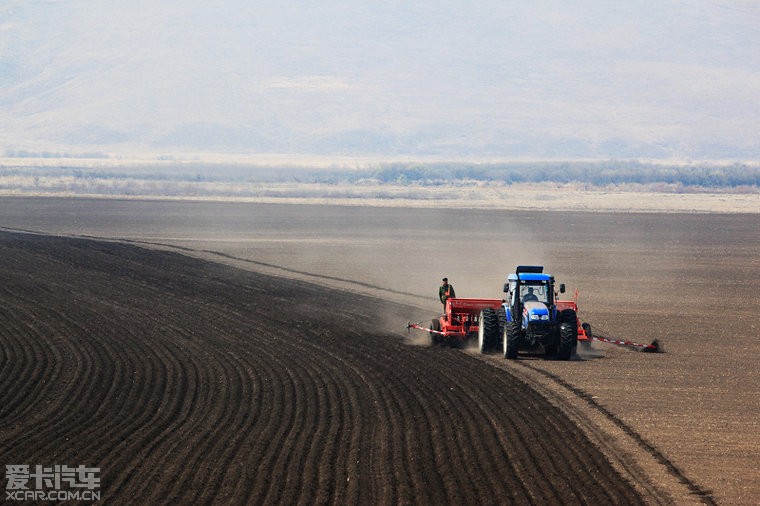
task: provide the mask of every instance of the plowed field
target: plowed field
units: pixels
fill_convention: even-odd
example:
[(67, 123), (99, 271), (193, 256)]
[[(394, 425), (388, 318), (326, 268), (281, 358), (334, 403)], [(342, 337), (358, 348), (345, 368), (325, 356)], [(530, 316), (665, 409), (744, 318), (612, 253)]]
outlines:
[(84, 465), (101, 468), (103, 499), (110, 503), (217, 503), (294, 504), (335, 503), (520, 504), (642, 503), (635, 476), (624, 479), (572, 420), (515, 375), (457, 350), (408, 346), (396, 335), (385, 333), (373, 322), (403, 317), (409, 309), (387, 301), (240, 270), (169, 252), (154, 251), (123, 244), (0, 232), (0, 452), (3, 464)]
[[(102, 464), (106, 494), (125, 501), (124, 490), (155, 502), (171, 483), (170, 500), (200, 498), (207, 479), (221, 485), (215, 499), (268, 502), (309, 502), (323, 497), (366, 502), (508, 501), (558, 501), (516, 486), (503, 476), (529, 476), (543, 460), (503, 446), (525, 432), (510, 417), (520, 413), (535, 429), (524, 445), (558, 451), (535, 420), (546, 412), (544, 398), (565, 414), (589, 438), (570, 447), (601, 449), (615, 471), (578, 474), (575, 463), (566, 468), (586, 495), (609, 486), (587, 486), (590, 478), (606, 484), (617, 472), (649, 503), (757, 505), (760, 494), (760, 345), (757, 316), (760, 305), (760, 214), (557, 212), (344, 206), (0, 197), (0, 227), (62, 236), (6, 235), (4, 243), (16, 252), (0, 256), (5, 346), (2, 377), (0, 435), (1, 463)], [(566, 363), (525, 355), (514, 361), (462, 351), (408, 345), (424, 335), (404, 333), (406, 321), (428, 322), (441, 308), (435, 299), (440, 278), (448, 275), (460, 297), (500, 297), (505, 275), (520, 264), (543, 265), (572, 291), (580, 288), (580, 315), (597, 333), (642, 343), (658, 338), (667, 353), (645, 354), (597, 342), (592, 351)], [(324, 448), (356, 448), (349, 459), (335, 457), (334, 474), (306, 471), (312, 455), (331, 450), (304, 446), (308, 434), (335, 440)], [(278, 381), (294, 385), (275, 399), (292, 401), (301, 387), (319, 381), (311, 398), (301, 393), (297, 403), (309, 407), (309, 421), (295, 422), (273, 402)], [(183, 452), (203, 452), (213, 462), (219, 461), (216, 437), (229, 437), (236, 456), (227, 464), (170, 469), (168, 461), (194, 461)], [(235, 415), (197, 408), (212, 398), (225, 400), (215, 407), (251, 402)], [(323, 416), (350, 429), (316, 432), (306, 428)], [(84, 437), (93, 426), (112, 430), (114, 405), (122, 406), (113, 436)], [(107, 376), (107, 387), (77, 386), (83, 374)], [(270, 416), (285, 426), (274, 438), (256, 422)], [(518, 399), (517, 389), (538, 405), (530, 411), (505, 407)], [(549, 491), (559, 480), (525, 478), (527, 486)], [(55, 445), (48, 434), (58, 418), (79, 429), (60, 430)], [(97, 398), (90, 408), (72, 404), (71, 392)], [(92, 364), (105, 352), (114, 370), (106, 374)], [(565, 468), (568, 457), (559, 455), (541, 473)], [(244, 460), (271, 451), (272, 464)], [(108, 239), (110, 243), (68, 241), (65, 237)], [(342, 365), (340, 370), (325, 366), (324, 353)], [(165, 463), (141, 465), (157, 451)], [(478, 446), (476, 433), (490, 434), (488, 446)], [(131, 461), (120, 467), (110, 459), (114, 454)], [(268, 434), (253, 447), (251, 432)], [(177, 432), (184, 443), (166, 449)], [(175, 399), (182, 390), (192, 391), (192, 399)], [(569, 492), (560, 500), (574, 503), (579, 497)], [(294, 370), (312, 371), (305, 381)], [(93, 458), (86, 445), (102, 449)], [(336, 490), (319, 496), (309, 490)], [(80, 439), (69, 444), (70, 430)]]

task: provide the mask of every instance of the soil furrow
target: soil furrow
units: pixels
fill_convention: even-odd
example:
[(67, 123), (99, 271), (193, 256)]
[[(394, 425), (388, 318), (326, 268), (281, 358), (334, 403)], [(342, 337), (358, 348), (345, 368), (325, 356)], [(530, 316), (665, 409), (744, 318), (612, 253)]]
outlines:
[[(9, 304), (0, 311), (0, 319), (10, 321), (0, 332), (1, 361), (14, 373), (0, 372), (0, 388), (9, 393), (24, 380), (32, 384), (29, 397), (7, 395), (12, 403), (5, 416), (18, 425), (10, 432), (0, 432), (0, 446), (19, 462), (85, 464), (101, 466), (104, 497), (110, 502), (242, 502), (262, 504), (357, 503), (581, 503), (599, 500), (631, 504), (642, 502), (637, 492), (606, 466), (606, 459), (575, 425), (543, 397), (508, 373), (458, 351), (405, 346), (398, 337), (367, 326), (365, 322), (400, 317), (405, 309), (388, 301), (234, 269), (168, 252), (152, 251), (124, 244), (0, 233), (6, 257), (0, 263), (13, 279), (13, 291), (0, 291)], [(50, 418), (35, 428), (19, 412)], [(61, 435), (76, 440), (59, 449)], [(48, 397), (47, 405), (35, 406), (30, 403)], [(583, 490), (589, 486), (601, 488), (597, 494)], [(43, 383), (55, 379), (55, 388)]]

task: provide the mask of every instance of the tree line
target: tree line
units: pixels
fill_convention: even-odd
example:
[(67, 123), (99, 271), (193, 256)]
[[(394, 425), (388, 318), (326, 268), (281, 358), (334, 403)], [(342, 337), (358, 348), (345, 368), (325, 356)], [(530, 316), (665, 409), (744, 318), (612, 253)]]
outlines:
[(394, 164), (373, 169), (371, 177), (382, 183), (403, 183), (442, 184), (461, 181), (496, 182), (508, 184), (521, 183), (578, 183), (598, 186), (636, 184), (648, 185), (657, 184), (680, 185), (692, 187), (717, 187), (760, 186), (760, 167), (741, 164), (722, 166), (712, 165), (666, 166), (633, 162), (600, 162), (596, 163), (580, 162), (552, 163), (546, 162), (477, 165), (465, 164), (437, 164), (415, 165)]
[(747, 188), (757, 190), (760, 186), (760, 165), (739, 163), (728, 165), (707, 164), (670, 166), (633, 161), (610, 161), (606, 162), (518, 162), (485, 164), (465, 163), (387, 163), (359, 168), (334, 167), (317, 169), (300, 166), (267, 166), (239, 164), (204, 163), (125, 166), (112, 165), (95, 167), (65, 166), (52, 167), (0, 166), (0, 176), (53, 178), (67, 176), (76, 180), (127, 180), (224, 183), (264, 183), (341, 184), (382, 184), (432, 186), (493, 183), (497, 184), (546, 183), (598, 186), (665, 185), (671, 188)]

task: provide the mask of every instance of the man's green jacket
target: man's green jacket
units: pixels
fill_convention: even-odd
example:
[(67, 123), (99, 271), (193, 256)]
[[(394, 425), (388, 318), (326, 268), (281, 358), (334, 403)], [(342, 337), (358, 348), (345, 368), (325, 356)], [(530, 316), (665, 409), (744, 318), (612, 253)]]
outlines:
[(454, 298), (455, 294), (453, 286), (451, 284), (445, 285), (447, 286), (441, 285), (439, 288), (439, 297), (440, 301), (444, 304), (448, 298)]

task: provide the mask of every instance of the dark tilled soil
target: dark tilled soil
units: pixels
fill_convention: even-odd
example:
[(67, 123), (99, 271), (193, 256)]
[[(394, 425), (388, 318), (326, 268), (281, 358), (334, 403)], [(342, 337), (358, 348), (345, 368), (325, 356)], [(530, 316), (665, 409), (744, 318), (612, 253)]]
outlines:
[(101, 468), (102, 496), (108, 503), (311, 503), (600, 504), (639, 504), (643, 499), (569, 419), (516, 376), (456, 350), (407, 346), (398, 337), (373, 330), (375, 320), (404, 317), (406, 309), (391, 303), (303, 283), (243, 271), (179, 255), (120, 244), (0, 232), (0, 464), (84, 465)]

